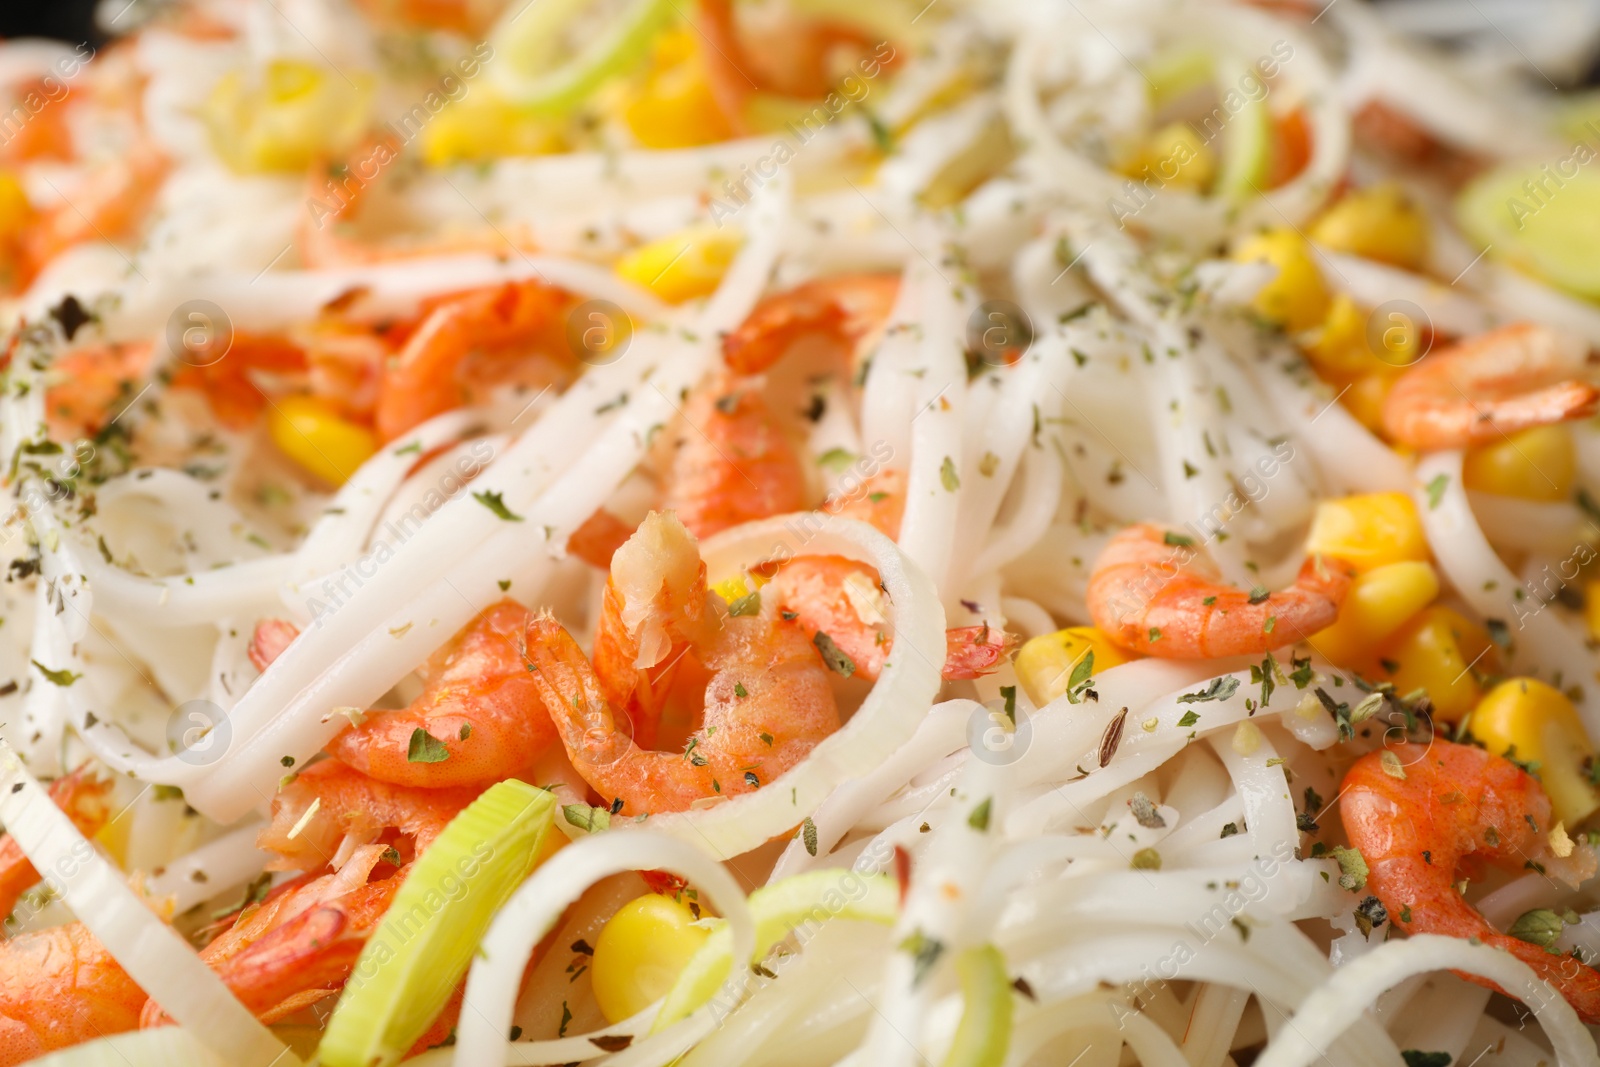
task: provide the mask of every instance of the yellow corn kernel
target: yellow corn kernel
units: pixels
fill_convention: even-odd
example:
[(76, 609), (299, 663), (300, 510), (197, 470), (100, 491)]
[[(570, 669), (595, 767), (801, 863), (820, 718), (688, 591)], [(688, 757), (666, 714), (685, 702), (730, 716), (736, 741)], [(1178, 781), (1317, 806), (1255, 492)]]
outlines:
[(343, 418), (323, 402), (311, 397), (297, 396), (275, 401), (269, 412), (269, 431), (276, 446), (300, 467), (333, 486), (341, 485), (377, 450), (377, 441), (370, 430)]
[(422, 130), (422, 155), (429, 165), (441, 167), (463, 162), (476, 162), (508, 157), (537, 155), (559, 151), (564, 143), (559, 125), (550, 120), (526, 114), (481, 86), (470, 95), (445, 107)]
[(723, 141), (732, 136), (732, 131), (716, 100), (695, 35), (686, 25), (663, 33), (656, 44), (653, 68), (639, 88), (627, 94), (622, 115), (635, 137), (643, 147), (658, 149), (689, 147)]
[(1074, 667), (1090, 652), (1094, 654), (1093, 671), (1098, 672), (1126, 663), (1138, 657), (1113, 643), (1103, 632), (1092, 626), (1080, 626), (1033, 638), (1026, 642), (1018, 652), (1014, 665), (1019, 680), (1036, 706), (1042, 706), (1066, 692)]
[(1351, 667), (1366, 659), (1374, 648), (1393, 634), (1437, 597), (1440, 587), (1437, 573), (1428, 562), (1402, 561), (1373, 568), (1355, 579), (1335, 623), (1312, 637), (1310, 643), (1316, 651), (1337, 665)]
[(770, 580), (757, 573), (747, 573), (734, 576), (711, 585), (712, 591), (716, 593), (725, 601), (730, 603), (762, 588)]
[(1380, 648), (1379, 660), (1400, 695), (1422, 688), (1432, 700), (1435, 720), (1455, 722), (1472, 710), (1483, 694), (1473, 672), (1489, 673), (1492, 668), (1489, 637), (1485, 631), (1454, 610), (1436, 604), (1423, 610)]
[(1467, 489), (1536, 501), (1558, 502), (1570, 499), (1576, 471), (1576, 455), (1569, 427), (1557, 425), (1519, 431), (1494, 443), (1469, 449), (1465, 456), (1463, 478)]
[(1317, 507), (1308, 538), (1307, 551), (1341, 559), (1351, 564), (1360, 574), (1387, 564), (1408, 560), (1425, 561), (1429, 559), (1428, 544), (1415, 505), (1408, 495), (1399, 491), (1351, 496), (1321, 502)]
[(302, 171), (315, 160), (342, 157), (354, 147), (367, 126), (373, 83), (371, 76), (358, 73), (348, 78), (300, 60), (274, 59), (259, 70), (234, 70), (223, 76), (200, 111), (215, 151), (232, 169), (245, 173), (264, 171)]
[(1311, 240), (1334, 250), (1384, 262), (1409, 270), (1419, 270), (1424, 263), (1428, 248), (1428, 223), (1422, 212), (1400, 187), (1392, 182), (1350, 192), (1325, 212), (1310, 228)]
[(8, 170), (0, 169), (0, 235), (11, 236), (19, 232), (27, 223), (33, 213), (29, 199), (23, 186), (15, 174)]
[(1596, 641), (1600, 641), (1600, 579), (1591, 579), (1585, 583), (1584, 592), (1584, 615), (1587, 628), (1591, 637)]
[(736, 231), (724, 231), (712, 226), (698, 226), (668, 236), (640, 247), (623, 257), (616, 267), (618, 276), (650, 289), (668, 303), (679, 303), (709, 294), (716, 289), (740, 246), (742, 240)]
[(1315, 338), (1304, 350), (1307, 358), (1319, 372), (1350, 378), (1374, 370), (1375, 359), (1368, 347), (1366, 333), (1367, 317), (1346, 293), (1335, 296)]
[(595, 942), (591, 971), (592, 989), (601, 1011), (612, 1024), (635, 1015), (668, 992), (688, 962), (709, 936), (709, 931), (692, 924), (696, 921), (688, 906), (664, 895), (646, 894), (626, 904), (607, 922)]
[(1278, 268), (1278, 274), (1259, 291), (1252, 304), (1259, 315), (1294, 332), (1307, 330), (1324, 321), (1330, 306), (1330, 296), (1309, 244), (1291, 228), (1281, 228), (1258, 233), (1244, 240), (1234, 250), (1233, 259), (1238, 262), (1264, 261)]
[(1375, 433), (1381, 432), (1383, 428), (1383, 409), (1388, 395), (1399, 375), (1399, 369), (1379, 369), (1357, 377), (1348, 383), (1349, 387), (1340, 401), (1356, 420)]
[(1509, 756), (1526, 763), (1538, 763), (1536, 770), (1558, 818), (1569, 825), (1575, 825), (1600, 808), (1600, 793), (1588, 774), (1588, 765), (1595, 753), (1571, 700), (1555, 688), (1531, 678), (1512, 678), (1494, 687), (1473, 709), (1469, 730), (1494, 753)]
[(1150, 177), (1159, 183), (1199, 191), (1206, 189), (1215, 177), (1217, 166), (1215, 154), (1187, 122), (1175, 122), (1156, 131), (1143, 141), (1132, 155), (1117, 168), (1124, 174), (1135, 179)]

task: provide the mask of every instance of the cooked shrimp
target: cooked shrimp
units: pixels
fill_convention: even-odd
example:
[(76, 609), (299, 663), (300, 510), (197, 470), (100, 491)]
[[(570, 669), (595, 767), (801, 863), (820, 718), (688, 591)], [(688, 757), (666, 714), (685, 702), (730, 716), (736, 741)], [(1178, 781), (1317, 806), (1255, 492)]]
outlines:
[(264, 672), (289, 646), (300, 634), (292, 622), (276, 618), (267, 618), (258, 623), (247, 648), (248, 657), (257, 670)]
[[(554, 727), (530, 678), (522, 648), (530, 613), (515, 601), (505, 600), (485, 610), (419, 670), (426, 684), (422, 694), (405, 710), (371, 712), (361, 724), (348, 727), (328, 744), (327, 751), (340, 761), (379, 780), (399, 785), (434, 788), (469, 785), (483, 787), (523, 771), (555, 741)], [(417, 746), (434, 747), (417, 731), (421, 730), (448, 754), (426, 761), (416, 759)]]
[(242, 431), (254, 426), (271, 401), (260, 385), (264, 376), (300, 376), (307, 371), (307, 354), (295, 343), (284, 337), (237, 332), (233, 334), (224, 353), (206, 353), (195, 363), (177, 366), (171, 382), (174, 388), (197, 390), (203, 394), (212, 413), (220, 424), (231, 430)]
[(49, 378), (56, 383), (48, 386), (45, 404), (47, 422), (51, 435), (59, 441), (94, 435), (133, 400), (138, 388), (136, 383), (148, 373), (153, 346), (147, 342), (119, 344), (97, 344), (79, 347), (60, 356), (50, 368)]
[(671, 443), (673, 454), (662, 506), (674, 512), (696, 537), (705, 537), (742, 523), (804, 508), (805, 474), (797, 453), (752, 382), (718, 375), (692, 393)]
[[(541, 616), (530, 629), (528, 652), (537, 669), (535, 675), (573, 765), (602, 796), (621, 799), (624, 812), (679, 811), (704, 798), (748, 792), (778, 777), (839, 727), (838, 713), (827, 675), (816, 650), (798, 627), (769, 610), (753, 616), (727, 617), (694, 640), (688, 651), (711, 673), (704, 695), (703, 723), (683, 753), (644, 749), (619, 729), (606, 687), (569, 634), (550, 616)], [(642, 523), (639, 547), (650, 546), (651, 556), (639, 560), (642, 569), (655, 568), (659, 587), (703, 586), (703, 571), (695, 542), (680, 522), (659, 513)], [(644, 625), (651, 633), (664, 634), (668, 620), (651, 620)], [(619, 554), (613, 570), (627, 567), (630, 542)], [(666, 577), (687, 573), (700, 575), (698, 582)], [(648, 610), (648, 597), (636, 607)]]
[(599, 569), (609, 569), (614, 554), (635, 530), (604, 508), (599, 508), (569, 536), (567, 547), (568, 553)]
[(1094, 623), (1119, 645), (1146, 655), (1177, 659), (1205, 659), (1263, 653), (1304, 639), (1333, 623), (1350, 585), (1351, 571), (1340, 561), (1316, 556), (1304, 563), (1293, 586), (1279, 591), (1245, 591), (1221, 584), (1213, 564), (1189, 546), (1193, 541), (1150, 522), (1127, 527), (1110, 540), (1095, 563), (1089, 579), (1086, 602)]
[(897, 539), (905, 508), (907, 480), (904, 472), (898, 468), (884, 467), (854, 488), (825, 500), (822, 511), (866, 522), (892, 539)]
[(454, 816), (479, 794), (476, 788), (411, 788), (378, 781), (333, 759), (310, 764), (272, 798), (272, 822), (259, 834), (258, 845), (279, 855), (269, 869), (315, 870), (392, 831), (405, 839), (396, 843), (407, 847), (413, 855), (423, 853)]
[[(87, 763), (76, 770), (55, 780), (49, 787), (49, 796), (85, 837), (92, 837), (103, 828), (110, 816), (108, 796), (113, 786), (112, 780), (98, 778)], [(0, 915), (9, 915), (15, 908), (22, 894), (40, 881), (40, 876), (12, 837), (0, 834)]]
[(67, 194), (61, 203), (43, 209), (21, 239), (24, 278), (29, 279), (65, 249), (90, 240), (110, 241), (127, 235), (146, 213), (162, 183), (168, 162), (151, 144), (141, 141), (117, 158), (94, 166)]
[(613, 554), (595, 639), (593, 663), (610, 707), (629, 716), (635, 741), (645, 747), (654, 744), (658, 722), (674, 682), (689, 650), (707, 643), (718, 620), (706, 583), (706, 573), (684, 524), (674, 516), (652, 513)]
[(1583, 372), (1588, 350), (1582, 341), (1530, 323), (1518, 323), (1482, 334), (1427, 357), (1405, 371), (1389, 393), (1382, 410), (1384, 428), (1397, 443), (1419, 450), (1453, 449), (1497, 441), (1516, 431), (1588, 417), (1600, 407), (1600, 389), (1578, 377)]
[(466, 405), (470, 373), (487, 369), (477, 365), (483, 357), (527, 348), (544, 339), (548, 351), (559, 351), (553, 342), (561, 327), (563, 309), (570, 301), (570, 295), (543, 282), (529, 280), (470, 291), (439, 301), (382, 371), (374, 424), (384, 440), (391, 440), (436, 415)]
[[(887, 630), (887, 602), (880, 588), (876, 571), (868, 565), (837, 556), (803, 556), (787, 562), (761, 591), (763, 600), (769, 599), (814, 642), (822, 644), (823, 636), (851, 661), (851, 673), (870, 681), (879, 676), (893, 645)], [(941, 673), (948, 680), (975, 678), (996, 671), (1015, 643), (1007, 634), (983, 625), (947, 629), (947, 657)]]
[(71, 923), (11, 938), (0, 945), (0, 1067), (24, 1063), (48, 1052), (136, 1028), (147, 996), (82, 923)]
[(815, 280), (764, 299), (723, 342), (723, 356), (728, 368), (741, 375), (761, 373), (777, 362), (796, 342), (808, 336), (824, 335), (844, 346), (851, 367), (880, 340), (899, 293), (899, 275), (887, 274), (837, 275)]
[[(1407, 933), (1434, 933), (1474, 939), (1512, 953), (1562, 993), (1588, 1024), (1600, 1022), (1600, 973), (1572, 958), (1495, 930), (1463, 897), (1457, 883), (1479, 862), (1514, 871), (1537, 863), (1540, 871), (1568, 866), (1574, 884), (1595, 872), (1595, 854), (1584, 845), (1566, 860), (1556, 860), (1547, 842), (1553, 824), (1551, 802), (1538, 782), (1514, 763), (1476, 747), (1435, 739), (1431, 746), (1408, 744), (1395, 747), (1400, 773), (1384, 765), (1382, 751), (1371, 752), (1356, 762), (1345, 775), (1340, 802), (1341, 818), (1351, 844), (1360, 851), (1369, 869), (1367, 888), (1382, 902), (1392, 922)], [(1464, 974), (1469, 980), (1497, 989), (1492, 983)]]

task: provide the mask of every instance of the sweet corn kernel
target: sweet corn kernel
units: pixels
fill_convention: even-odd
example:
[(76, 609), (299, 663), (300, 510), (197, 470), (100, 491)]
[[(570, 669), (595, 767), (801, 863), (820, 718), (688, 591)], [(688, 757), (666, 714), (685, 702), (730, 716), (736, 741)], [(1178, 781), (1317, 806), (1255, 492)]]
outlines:
[(286, 398), (273, 403), (269, 413), (269, 431), (274, 442), (280, 450), (302, 468), (331, 485), (340, 486), (376, 451), (377, 441), (370, 430), (343, 418), (320, 400), (303, 396)]
[(1432, 701), (1435, 719), (1453, 723), (1473, 709), (1483, 693), (1472, 671), (1488, 674), (1493, 668), (1488, 650), (1492, 647), (1486, 631), (1453, 610), (1436, 604), (1423, 610), (1380, 648), (1379, 660), (1399, 694), (1423, 688)]
[(1148, 176), (1163, 184), (1202, 191), (1210, 185), (1216, 174), (1217, 164), (1215, 153), (1187, 122), (1174, 122), (1152, 133), (1118, 169), (1124, 174), (1137, 180)]
[(1366, 335), (1366, 316), (1348, 295), (1342, 293), (1335, 296), (1315, 338), (1304, 350), (1307, 358), (1319, 372), (1344, 377), (1352, 377), (1372, 371), (1375, 360), (1368, 347)]
[(1090, 651), (1094, 654), (1093, 671), (1099, 672), (1130, 661), (1137, 657), (1116, 645), (1101, 631), (1092, 626), (1070, 627), (1055, 633), (1032, 638), (1022, 646), (1015, 660), (1015, 669), (1019, 680), (1034, 704), (1041, 707), (1067, 691), (1074, 666)]
[(642, 86), (628, 94), (623, 109), (624, 119), (640, 144), (647, 148), (665, 149), (695, 146), (723, 141), (732, 136), (732, 131), (715, 98), (695, 34), (686, 26), (667, 31), (657, 41), (653, 67)]
[(1313, 648), (1336, 665), (1353, 666), (1366, 659), (1373, 650), (1437, 597), (1440, 585), (1436, 572), (1428, 562), (1402, 561), (1373, 568), (1355, 579), (1335, 623), (1309, 639)]
[(1334, 250), (1384, 262), (1409, 270), (1420, 270), (1426, 258), (1428, 247), (1428, 223), (1422, 212), (1397, 184), (1385, 184), (1350, 192), (1325, 212), (1309, 229), (1312, 240)]
[(1381, 432), (1383, 428), (1383, 406), (1399, 375), (1398, 369), (1378, 369), (1358, 377), (1348, 383), (1349, 387), (1340, 401), (1356, 420), (1375, 433)]
[(635, 1015), (668, 992), (688, 962), (709, 936), (709, 931), (692, 925), (696, 919), (686, 905), (660, 894), (646, 894), (624, 905), (605, 925), (595, 942), (591, 971), (592, 989), (601, 1011), (612, 1024)]
[(1307, 553), (1319, 553), (1349, 562), (1360, 574), (1387, 564), (1408, 560), (1425, 561), (1429, 559), (1428, 544), (1415, 505), (1408, 495), (1399, 491), (1351, 496), (1322, 502), (1317, 507), (1307, 542)]
[(1494, 443), (1469, 449), (1465, 456), (1463, 478), (1467, 489), (1536, 501), (1559, 502), (1570, 499), (1576, 471), (1576, 455), (1569, 427), (1557, 425), (1519, 431)]
[(8, 170), (0, 169), (0, 236), (8, 237), (14, 235), (25, 226), (33, 213), (29, 199), (23, 186), (15, 174)]
[(668, 303), (679, 303), (711, 293), (716, 289), (740, 246), (742, 240), (736, 231), (724, 231), (711, 226), (700, 226), (676, 233), (640, 247), (622, 258), (615, 268), (619, 276), (648, 288)]
[(1584, 584), (1584, 616), (1587, 628), (1591, 638), (1600, 642), (1600, 579), (1591, 579)]
[(1330, 296), (1308, 242), (1292, 229), (1280, 228), (1259, 233), (1244, 240), (1233, 251), (1233, 260), (1240, 262), (1265, 261), (1278, 268), (1278, 274), (1259, 291), (1253, 303), (1255, 309), (1263, 318), (1297, 332), (1315, 327), (1325, 319), (1330, 305)]
[(1600, 808), (1600, 792), (1590, 779), (1587, 766), (1595, 753), (1572, 703), (1563, 693), (1540, 681), (1515, 677), (1496, 686), (1474, 707), (1469, 729), (1492, 752), (1539, 765), (1536, 769), (1557, 817), (1567, 824), (1576, 824)]
[(475, 162), (508, 157), (544, 154), (560, 150), (564, 143), (559, 125), (550, 120), (527, 114), (495, 95), (486, 86), (443, 108), (422, 131), (422, 154), (429, 165), (442, 167), (462, 162)]
[(770, 579), (756, 573), (748, 573), (734, 576), (711, 585), (711, 590), (730, 604), (734, 601), (762, 588)]
[(367, 126), (373, 89), (372, 77), (359, 73), (347, 78), (300, 60), (274, 59), (257, 71), (231, 70), (219, 82), (200, 111), (214, 149), (226, 164), (238, 172), (302, 171), (315, 160), (341, 157), (353, 148)]

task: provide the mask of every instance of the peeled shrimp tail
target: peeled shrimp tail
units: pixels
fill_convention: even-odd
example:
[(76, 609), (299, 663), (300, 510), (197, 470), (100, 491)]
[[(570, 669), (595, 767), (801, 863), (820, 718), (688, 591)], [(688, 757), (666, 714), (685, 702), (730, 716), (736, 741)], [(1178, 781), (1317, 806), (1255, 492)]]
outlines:
[[(49, 787), (49, 796), (84, 835), (91, 838), (103, 828), (110, 815), (109, 795), (113, 787), (112, 781), (98, 779), (86, 763), (74, 771), (55, 780)], [(0, 915), (8, 915), (14, 911), (23, 893), (42, 879), (12, 836), (4, 835), (0, 837)]]
[(839, 275), (814, 281), (764, 299), (738, 328), (723, 340), (723, 356), (728, 367), (739, 375), (759, 374), (774, 365), (800, 338), (817, 334), (830, 335), (842, 343), (855, 361), (876, 342), (888, 320), (899, 292), (900, 277), (890, 274)]
[(529, 611), (508, 599), (489, 608), (466, 627), (442, 655), (434, 658), (424, 692), (405, 710), (371, 712), (361, 724), (349, 727), (329, 742), (328, 751), (340, 761), (382, 781), (398, 785), (431, 788), (487, 785), (521, 772), (554, 743), (554, 728), (529, 675), (522, 651)]

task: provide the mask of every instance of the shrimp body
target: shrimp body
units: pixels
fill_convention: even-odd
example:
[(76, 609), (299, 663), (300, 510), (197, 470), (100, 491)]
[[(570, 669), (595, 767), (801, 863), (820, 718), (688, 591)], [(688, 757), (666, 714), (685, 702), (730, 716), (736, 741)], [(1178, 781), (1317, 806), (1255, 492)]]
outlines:
[(546, 331), (560, 325), (560, 312), (569, 299), (564, 292), (539, 281), (513, 282), (460, 294), (439, 302), (409, 337), (398, 354), (386, 364), (380, 379), (374, 426), (384, 440), (391, 440), (430, 418), (464, 405), (473, 356), (533, 344)]
[(315, 870), (350, 852), (354, 846), (371, 843), (390, 830), (407, 839), (414, 855), (425, 851), (447, 824), (478, 795), (478, 788), (411, 788), (378, 781), (333, 759), (309, 765), (272, 798), (272, 821), (259, 835), (258, 845), (279, 855), (269, 866), (273, 869)]
[[(854, 664), (852, 673), (872, 682), (880, 675), (893, 645), (887, 630), (887, 601), (879, 587), (877, 573), (870, 566), (838, 556), (803, 556), (787, 562), (762, 592), (763, 597), (773, 599), (780, 610), (791, 616), (810, 640), (817, 642), (821, 633)], [(948, 680), (977, 678), (997, 669), (1013, 645), (1007, 634), (984, 625), (947, 629), (947, 657), (941, 675)]]
[(79, 923), (71, 923), (7, 939), (0, 947), (0, 1067), (12, 1067), (57, 1049), (136, 1028), (147, 996), (86, 927)]
[(1283, 590), (1249, 592), (1221, 584), (1214, 566), (1179, 537), (1154, 523), (1139, 523), (1121, 530), (1105, 547), (1092, 569), (1085, 598), (1095, 625), (1119, 645), (1145, 655), (1177, 659), (1205, 659), (1258, 654), (1302, 640), (1333, 623), (1351, 583), (1351, 572), (1341, 561), (1316, 556), (1304, 563), (1294, 584)]
[(897, 541), (906, 505), (907, 477), (900, 468), (886, 467), (877, 471), (851, 491), (831, 496), (824, 501), (823, 510), (829, 513), (866, 522), (890, 538)]
[(718, 375), (692, 394), (680, 421), (662, 507), (673, 511), (696, 537), (705, 537), (745, 522), (804, 508), (805, 474), (798, 454), (751, 382)]
[[(1554, 868), (1554, 860), (1545, 838), (1554, 825), (1549, 799), (1537, 781), (1514, 763), (1479, 748), (1436, 739), (1431, 746), (1408, 744), (1394, 747), (1403, 775), (1397, 778), (1383, 763), (1381, 751), (1373, 751), (1356, 762), (1345, 775), (1340, 801), (1341, 818), (1352, 846), (1359, 849), (1369, 868), (1367, 887), (1382, 902), (1392, 922), (1408, 933), (1435, 933), (1478, 940), (1513, 954), (1561, 992), (1588, 1024), (1600, 1022), (1600, 973), (1572, 958), (1497, 931), (1463, 897), (1456, 884), (1482, 863), (1508, 870), (1521, 870), (1531, 862)], [(1574, 859), (1580, 876), (1594, 873), (1594, 854), (1585, 847)], [(1497, 989), (1492, 983), (1464, 974), (1469, 980)]]
[[(515, 601), (505, 600), (487, 609), (427, 662), (421, 673), (425, 680), (424, 691), (406, 710), (374, 711), (360, 724), (346, 728), (326, 748), (336, 759), (381, 781), (398, 785), (434, 788), (492, 784), (523, 770), (556, 740), (554, 728), (528, 672), (521, 648), (531, 613)], [(418, 730), (423, 730), (449, 753), (437, 762), (414, 761)]]
[(1600, 407), (1600, 389), (1576, 377), (1583, 372), (1587, 351), (1583, 342), (1529, 322), (1506, 326), (1456, 344), (1407, 369), (1388, 394), (1382, 410), (1384, 428), (1396, 442), (1418, 450), (1449, 449), (1494, 442), (1516, 431), (1588, 417)]
[[(49, 787), (49, 796), (85, 837), (93, 837), (106, 823), (110, 814), (108, 796), (113, 786), (112, 780), (96, 778), (88, 763), (74, 771), (55, 780)], [(15, 908), (22, 894), (40, 881), (40, 876), (11, 835), (0, 835), (0, 915), (9, 915)]]
[(672, 514), (652, 513), (613, 559), (612, 588), (618, 595), (614, 615), (622, 634), (616, 649), (596, 656), (610, 667), (625, 667), (626, 648), (639, 648), (634, 663), (652, 665), (688, 654), (710, 674), (704, 693), (703, 723), (683, 753), (647, 750), (617, 727), (616, 683), (605, 683), (571, 637), (552, 617), (540, 616), (529, 629), (528, 650), (536, 679), (573, 766), (603, 797), (620, 798), (625, 812), (681, 811), (703, 798), (747, 792), (785, 772), (840, 725), (826, 669), (804, 631), (769, 608), (756, 615), (722, 618), (705, 587), (704, 567), (694, 538)]
[(737, 374), (758, 374), (770, 368), (798, 341), (809, 335), (827, 335), (846, 347), (853, 363), (873, 348), (882, 334), (899, 293), (899, 276), (891, 274), (841, 275), (815, 280), (764, 299), (736, 330), (723, 339), (723, 356), (728, 367)]

